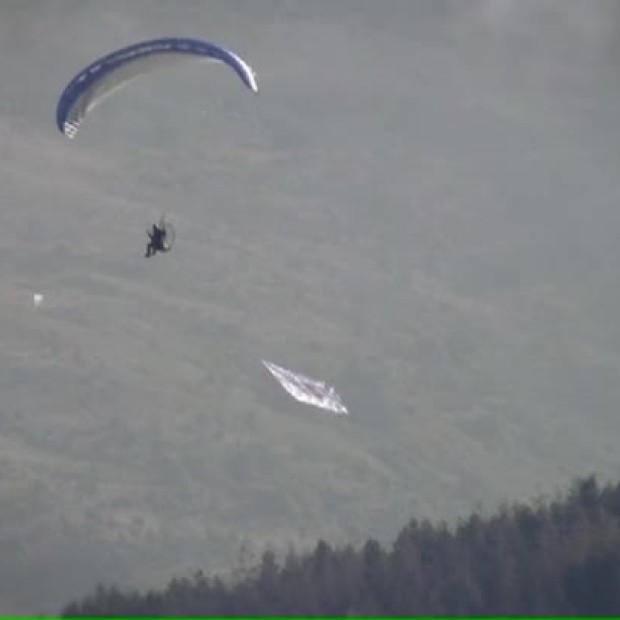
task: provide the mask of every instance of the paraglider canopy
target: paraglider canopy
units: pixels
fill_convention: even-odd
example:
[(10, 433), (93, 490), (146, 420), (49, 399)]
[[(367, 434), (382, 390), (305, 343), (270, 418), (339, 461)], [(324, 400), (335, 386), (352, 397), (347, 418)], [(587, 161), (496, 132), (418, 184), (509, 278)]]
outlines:
[(77, 74), (66, 86), (57, 103), (56, 120), (58, 129), (69, 138), (74, 138), (84, 117), (105, 98), (138, 76), (162, 68), (179, 61), (204, 60), (220, 62), (232, 68), (248, 89), (258, 94), (258, 86), (254, 70), (239, 56), (226, 48), (204, 40), (185, 38), (163, 38), (141, 42), (115, 51), (93, 62)]

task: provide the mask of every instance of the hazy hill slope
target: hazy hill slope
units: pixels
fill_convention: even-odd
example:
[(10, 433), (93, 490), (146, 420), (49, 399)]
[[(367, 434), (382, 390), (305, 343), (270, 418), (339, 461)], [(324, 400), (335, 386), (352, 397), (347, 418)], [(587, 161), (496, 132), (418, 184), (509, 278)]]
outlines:
[[(351, 541), (392, 534), (410, 515), (452, 518), (475, 505), (555, 490), (575, 474), (617, 472), (620, 335), (618, 328), (617, 102), (620, 91), (613, 41), (618, 26), (616, 5), (603, 2), (461, 2), (359, 1), (178, 3), (20, 0), (0, 6), (0, 113), (2, 213), (0, 232), (0, 388), (0, 499), (1, 601), (8, 611), (56, 608), (102, 579), (152, 585), (187, 567), (230, 568), (244, 540), (255, 546), (328, 538)], [(206, 37), (236, 48), (257, 66), (262, 93), (252, 97), (222, 68), (186, 68), (143, 79), (93, 112), (75, 142), (64, 141), (52, 123), (56, 98), (64, 83), (91, 58), (133, 40), (173, 33)], [(335, 381), (353, 415), (338, 420), (291, 402), (259, 364), (262, 357)], [(176, 222), (178, 242), (172, 255), (143, 260), (144, 228), (164, 211)], [(42, 308), (32, 308), (33, 291), (46, 294)]]

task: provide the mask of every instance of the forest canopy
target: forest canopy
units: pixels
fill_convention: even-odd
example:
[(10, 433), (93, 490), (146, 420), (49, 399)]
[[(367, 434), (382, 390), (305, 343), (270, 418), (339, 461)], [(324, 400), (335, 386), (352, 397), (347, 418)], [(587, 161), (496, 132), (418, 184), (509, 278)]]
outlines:
[(63, 611), (63, 616), (192, 615), (507, 615), (550, 615), (620, 614), (620, 483), (603, 485), (593, 476), (575, 481), (569, 491), (557, 500), (506, 505), (490, 516), (474, 513), (454, 526), (413, 519), (403, 528), (389, 548), (370, 538), (359, 549), (352, 546), (335, 547), (321, 539), (311, 552), (302, 553), (292, 550), (280, 561), (273, 551), (265, 551), (256, 566), (231, 580), (198, 572), (190, 578), (174, 578), (164, 590), (143, 593), (118, 586), (101, 586), (83, 600), (70, 603)]

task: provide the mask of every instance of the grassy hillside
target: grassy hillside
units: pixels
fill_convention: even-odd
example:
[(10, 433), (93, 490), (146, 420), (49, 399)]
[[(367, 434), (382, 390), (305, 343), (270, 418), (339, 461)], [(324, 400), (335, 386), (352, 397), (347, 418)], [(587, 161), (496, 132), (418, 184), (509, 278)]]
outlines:
[[(0, 545), (0, 603), (6, 611), (56, 608), (102, 581), (154, 585), (187, 568), (233, 568), (240, 550), (325, 539), (343, 541), (391, 537), (408, 517), (453, 518), (477, 505), (554, 491), (577, 473), (617, 473), (619, 336), (617, 325), (617, 100), (620, 87), (610, 43), (613, 8), (603, 3), (548, 3), (558, 25), (549, 27), (533, 6), (490, 15), (487, 3), (359, 2), (240, 2), (128, 3), (19, 0), (0, 8), (2, 186), (0, 356)], [(245, 53), (258, 70), (262, 94), (254, 98), (220, 67), (190, 67), (145, 78), (93, 111), (75, 142), (65, 141), (52, 124), (56, 97), (65, 82), (91, 58), (133, 40), (173, 33), (214, 39)], [(260, 364), (261, 357), (334, 382), (352, 413), (337, 419), (289, 400)], [(142, 258), (145, 228), (165, 211), (178, 229), (174, 253), (148, 261)], [(40, 309), (31, 305), (34, 290), (46, 295)]]

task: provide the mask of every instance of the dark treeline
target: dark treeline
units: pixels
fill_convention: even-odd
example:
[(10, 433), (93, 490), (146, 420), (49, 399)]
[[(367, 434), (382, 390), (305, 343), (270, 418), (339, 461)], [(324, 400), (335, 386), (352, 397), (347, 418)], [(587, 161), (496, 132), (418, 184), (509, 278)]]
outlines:
[(593, 477), (577, 481), (565, 496), (554, 501), (504, 507), (491, 517), (474, 514), (451, 529), (444, 523), (410, 521), (387, 550), (371, 538), (360, 548), (347, 547), (335, 548), (321, 540), (311, 552), (302, 554), (291, 551), (280, 563), (272, 552), (265, 552), (256, 567), (231, 581), (198, 573), (191, 578), (173, 579), (164, 590), (142, 593), (101, 586), (84, 600), (66, 606), (64, 616), (81, 615), (331, 615), (550, 615), (620, 614), (620, 485), (602, 485)]

